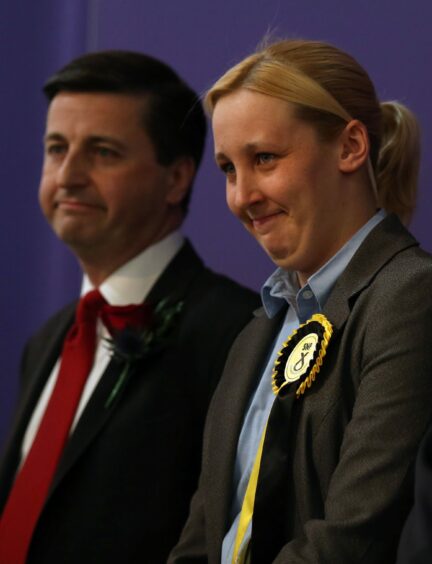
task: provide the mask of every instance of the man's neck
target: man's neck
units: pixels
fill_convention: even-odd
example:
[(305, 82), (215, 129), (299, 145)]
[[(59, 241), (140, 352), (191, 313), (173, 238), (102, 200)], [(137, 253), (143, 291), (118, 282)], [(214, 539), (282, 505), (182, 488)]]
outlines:
[[(129, 303), (139, 303), (143, 301), (168, 265), (181, 248), (184, 242), (184, 238), (180, 231), (175, 231), (157, 243), (149, 247), (137, 255), (110, 274), (99, 287), (106, 300), (112, 305), (125, 305)], [(83, 279), (81, 293), (85, 294), (95, 286), (86, 273)]]

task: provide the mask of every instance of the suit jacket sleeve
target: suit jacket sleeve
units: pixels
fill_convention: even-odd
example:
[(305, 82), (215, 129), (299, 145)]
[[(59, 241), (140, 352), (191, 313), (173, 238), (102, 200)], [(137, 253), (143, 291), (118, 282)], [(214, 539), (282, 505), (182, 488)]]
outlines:
[(431, 561), (432, 549), (432, 427), (430, 427), (428, 432), (422, 443), (416, 462), (415, 487), (415, 503), (404, 526), (399, 546), (397, 564), (427, 564)]

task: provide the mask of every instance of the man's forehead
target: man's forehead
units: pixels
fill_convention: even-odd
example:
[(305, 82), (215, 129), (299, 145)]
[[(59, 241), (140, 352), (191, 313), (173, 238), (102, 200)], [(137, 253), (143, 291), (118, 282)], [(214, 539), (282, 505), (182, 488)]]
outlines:
[(64, 91), (56, 95), (51, 102), (48, 109), (48, 117), (61, 115), (72, 112), (75, 115), (82, 115), (87, 118), (91, 116), (95, 118), (108, 113), (113, 118), (120, 115), (142, 116), (149, 106), (149, 95), (128, 94), (120, 93), (90, 92), (74, 92)]
[(147, 99), (139, 96), (113, 93), (93, 93), (60, 92), (52, 101), (48, 109), (46, 124), (46, 136), (53, 133), (64, 134), (68, 131), (88, 135), (103, 137), (116, 137), (119, 131), (125, 132), (138, 129), (143, 130), (143, 119), (148, 103)]

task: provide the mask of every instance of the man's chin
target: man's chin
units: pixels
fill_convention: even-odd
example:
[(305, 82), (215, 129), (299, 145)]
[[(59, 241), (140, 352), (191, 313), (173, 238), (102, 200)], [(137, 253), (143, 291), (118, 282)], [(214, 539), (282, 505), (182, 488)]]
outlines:
[(78, 220), (78, 218), (70, 217), (61, 217), (53, 220), (51, 224), (52, 229), (59, 239), (69, 246), (74, 245), (91, 245), (96, 238), (94, 221), (92, 224)]
[(91, 248), (95, 246), (95, 237), (87, 233), (82, 229), (79, 230), (75, 229), (58, 228), (54, 227), (54, 232), (58, 238), (70, 248), (77, 254), (79, 254), (79, 251)]

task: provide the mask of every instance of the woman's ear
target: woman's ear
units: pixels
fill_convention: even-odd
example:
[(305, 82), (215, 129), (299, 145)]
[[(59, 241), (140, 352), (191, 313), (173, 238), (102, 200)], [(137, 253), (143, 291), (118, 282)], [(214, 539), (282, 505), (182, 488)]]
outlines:
[(364, 165), (368, 158), (370, 145), (367, 130), (364, 124), (358, 120), (351, 120), (346, 126), (340, 136), (339, 171), (346, 173), (351, 173), (356, 171)]
[(196, 170), (195, 164), (191, 156), (177, 158), (170, 166), (170, 186), (166, 196), (166, 202), (171, 205), (175, 206), (180, 204), (185, 198), (191, 187)]

